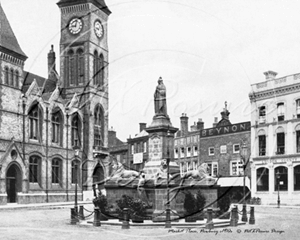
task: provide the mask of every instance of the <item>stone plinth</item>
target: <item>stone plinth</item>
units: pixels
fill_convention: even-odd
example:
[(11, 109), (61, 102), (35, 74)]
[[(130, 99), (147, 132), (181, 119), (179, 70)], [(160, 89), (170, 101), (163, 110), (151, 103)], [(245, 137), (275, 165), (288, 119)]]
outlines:
[[(167, 187), (166, 180), (164, 179), (156, 181), (152, 180), (148, 180), (142, 187), (138, 188), (138, 181), (137, 179), (133, 181), (122, 180), (117, 183), (116, 181), (108, 181), (105, 186), (109, 206), (113, 206), (115, 210), (117, 207), (116, 200), (121, 199), (122, 195), (126, 195), (143, 200), (148, 206), (148, 214), (152, 214), (152, 221), (165, 221), (165, 212), (167, 200)], [(212, 182), (205, 179), (201, 181), (187, 180), (180, 186), (179, 182), (171, 181), (169, 185), (170, 193), (170, 209), (182, 217), (184, 217), (185, 211), (183, 207), (186, 190), (196, 194), (199, 189), (206, 196), (206, 207), (213, 208), (217, 208), (218, 186)], [(179, 217), (175, 214), (171, 214), (171, 219), (175, 219)]]

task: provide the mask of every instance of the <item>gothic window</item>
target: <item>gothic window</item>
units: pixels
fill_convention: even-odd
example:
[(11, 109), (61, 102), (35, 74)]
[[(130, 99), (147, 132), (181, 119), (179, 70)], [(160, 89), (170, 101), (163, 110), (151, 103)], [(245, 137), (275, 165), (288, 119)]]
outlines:
[(103, 87), (104, 85), (104, 58), (102, 54), (101, 53), (99, 57), (97, 50), (96, 52), (95, 50), (94, 55), (94, 67), (93, 71), (94, 81), (94, 85), (97, 86)]
[(300, 165), (296, 166), (294, 168), (294, 190), (297, 191), (295, 190), (300, 190)]
[(198, 148), (199, 147), (195, 146), (193, 148), (193, 156), (197, 156), (198, 154)]
[(269, 170), (266, 168), (261, 168), (257, 169), (257, 191), (269, 191)]
[(74, 85), (75, 83), (75, 69), (76, 71), (75, 62), (75, 57), (73, 53), (73, 50), (70, 55), (70, 74), (69, 72), (70, 78), (70, 85)]
[(41, 158), (37, 156), (31, 156), (29, 159), (29, 182), (32, 183), (39, 183), (40, 175), (40, 170)]
[(72, 146), (81, 146), (80, 136), (81, 130), (81, 122), (77, 113), (76, 112), (72, 118), (71, 127), (71, 136)]
[(8, 67), (5, 67), (5, 78), (4, 76), (5, 80), (5, 84), (8, 85), (9, 85), (9, 71)]
[(38, 104), (37, 104), (33, 106), (29, 112), (29, 138), (32, 139), (41, 141), (42, 139), (42, 123), (43, 119), (42, 112)]
[(17, 71), (15, 71), (15, 87), (19, 88), (19, 72)]
[(78, 160), (74, 160), (73, 162), (72, 160), (72, 164), (71, 177), (72, 184), (79, 183), (80, 181), (80, 162)]
[(52, 160), (52, 183), (56, 184), (60, 184), (62, 179), (62, 171), (61, 160), (57, 158), (56, 158)]
[(279, 186), (279, 190), (282, 191), (287, 191), (288, 189), (288, 171), (287, 167), (281, 166), (274, 169), (274, 176), (275, 182), (274, 180), (275, 186), (275, 191), (278, 191), (278, 184)]
[(84, 57), (83, 50), (79, 49), (77, 52), (78, 62), (77, 60), (78, 72), (78, 84), (83, 84), (84, 82)]
[(98, 53), (96, 50), (94, 53), (93, 68), (93, 84), (96, 85), (98, 84), (98, 78), (99, 74), (98, 63), (99, 62), (98, 57)]
[(99, 83), (101, 88), (104, 87), (104, 58), (102, 54), (100, 55), (99, 64), (100, 76)]
[(97, 106), (95, 110), (94, 117), (94, 146), (103, 146), (104, 128), (104, 115), (102, 110), (100, 106)]
[(277, 106), (277, 111), (278, 121), (284, 121), (285, 110), (284, 107), (284, 103), (278, 103)]
[(9, 78), (10, 78), (9, 83), (10, 86), (14, 86), (14, 70), (12, 69), (10, 69), (10, 73)]
[(58, 110), (54, 110), (56, 111), (52, 113), (52, 141), (53, 143), (62, 144), (62, 134), (63, 126), (62, 115), (60, 111)]
[(281, 127), (280, 127), (276, 130), (277, 140), (277, 150), (276, 154), (284, 154), (285, 152), (285, 136), (284, 129)]

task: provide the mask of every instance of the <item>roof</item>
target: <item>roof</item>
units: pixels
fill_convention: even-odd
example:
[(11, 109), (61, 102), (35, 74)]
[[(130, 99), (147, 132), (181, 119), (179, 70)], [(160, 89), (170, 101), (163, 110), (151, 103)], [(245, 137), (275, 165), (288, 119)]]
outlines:
[(25, 71), (24, 72), (24, 83), (22, 88), (22, 92), (24, 93), (27, 92), (28, 89), (35, 79), (38, 86), (38, 87), (43, 88), (44, 88), (44, 92), (52, 92), (55, 90), (56, 86), (56, 82), (55, 80), (47, 79), (32, 73)]
[[(218, 180), (217, 184), (221, 186), (219, 187), (242, 187), (243, 185), (243, 176), (235, 176), (233, 177), (220, 177)], [(246, 175), (245, 180), (245, 186), (249, 188), (247, 189), (250, 189), (250, 181), (248, 177)]]
[(16, 57), (18, 57), (23, 60), (26, 60), (27, 58), (26, 54), (21, 49), (16, 37), (15, 36), (8, 20), (2, 8), (1, 3), (0, 5), (0, 50), (8, 52), (12, 53), (11, 52), (15, 53)]
[(56, 4), (60, 7), (64, 7), (72, 5), (87, 3), (92, 3), (108, 15), (112, 14), (111, 13), (111, 12), (108, 8), (104, 0), (61, 0)]

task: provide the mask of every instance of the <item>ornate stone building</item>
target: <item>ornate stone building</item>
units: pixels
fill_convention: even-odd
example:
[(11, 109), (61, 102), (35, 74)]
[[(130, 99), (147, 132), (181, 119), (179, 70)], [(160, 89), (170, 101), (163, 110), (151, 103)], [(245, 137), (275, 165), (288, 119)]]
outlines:
[(261, 198), (262, 203), (267, 204), (277, 204), (279, 188), (281, 203), (286, 204), (299, 204), (300, 198), (300, 74), (291, 75), (279, 78), (276, 78), (277, 73), (272, 71), (268, 71), (264, 73), (266, 77), (265, 81), (252, 85), (252, 90), (249, 95), (251, 103), (251, 138), (252, 152), (251, 156), (253, 161), (251, 170), (252, 190), (252, 195)]
[(60, 76), (56, 70), (56, 59), (53, 45), (48, 55), (48, 76), (44, 78), (25, 71), (24, 66), (27, 57), (21, 49), (2, 8), (0, 4), (0, 205), (13, 202), (23, 203), (59, 201), (71, 201), (74, 197), (75, 182), (79, 182), (79, 199), (92, 197), (92, 185), (97, 184), (99, 188), (103, 188), (103, 182), (108, 173), (108, 70), (107, 22), (110, 11), (103, 0), (59, 0), (58, 5), (61, 12), (60, 67)]

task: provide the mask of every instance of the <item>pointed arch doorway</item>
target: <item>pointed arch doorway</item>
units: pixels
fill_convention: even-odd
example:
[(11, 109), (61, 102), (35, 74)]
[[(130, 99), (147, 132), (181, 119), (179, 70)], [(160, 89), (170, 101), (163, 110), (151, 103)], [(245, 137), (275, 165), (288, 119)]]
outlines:
[(94, 189), (98, 189), (98, 191), (103, 190), (104, 188), (104, 179), (105, 179), (104, 175), (104, 171), (103, 167), (99, 164), (97, 164), (94, 170), (93, 175), (93, 187)]
[(13, 203), (17, 202), (17, 192), (21, 192), (22, 190), (22, 174), (20, 168), (15, 164), (13, 164), (9, 166), (9, 167), (6, 174), (6, 185), (7, 199), (7, 203)]

